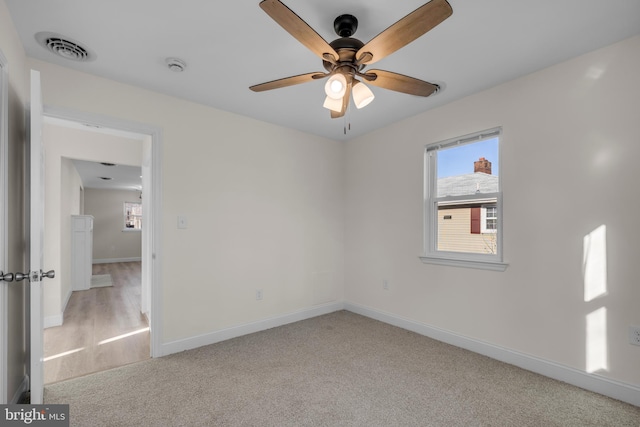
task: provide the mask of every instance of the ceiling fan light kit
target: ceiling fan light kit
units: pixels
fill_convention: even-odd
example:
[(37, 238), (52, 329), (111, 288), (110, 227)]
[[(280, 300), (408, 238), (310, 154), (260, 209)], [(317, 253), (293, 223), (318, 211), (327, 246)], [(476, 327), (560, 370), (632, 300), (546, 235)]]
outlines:
[(352, 93), (354, 102), (357, 108), (360, 109), (368, 105), (374, 100), (375, 96), (371, 90), (363, 83), (359, 81), (355, 80), (352, 89)]
[(358, 26), (358, 20), (353, 15), (345, 14), (338, 16), (334, 22), (334, 29), (339, 38), (329, 44), (303, 20), (279, 0), (262, 0), (259, 5), (271, 18), (321, 59), (327, 72), (315, 72), (276, 80), (252, 86), (251, 90), (258, 92), (300, 84), (328, 77), (325, 87), (326, 96), (323, 106), (331, 111), (331, 118), (344, 117), (352, 97), (357, 108), (362, 108), (372, 102), (375, 97), (373, 93), (358, 77), (372, 85), (386, 89), (413, 95), (426, 97), (438, 92), (441, 86), (397, 73), (381, 70), (372, 70), (364, 71), (365, 67), (384, 58), (415, 40), (435, 27), (452, 15), (453, 11), (447, 0), (432, 0), (407, 15), (376, 36), (366, 44), (352, 37)]
[(323, 104), (323, 107), (332, 111), (336, 112), (340, 112), (342, 107), (342, 103), (343, 103), (341, 98), (333, 98), (329, 96), (327, 96)]
[(347, 85), (346, 77), (340, 73), (336, 73), (330, 77), (327, 81), (325, 85), (325, 92), (328, 97), (335, 99), (342, 99), (346, 91)]

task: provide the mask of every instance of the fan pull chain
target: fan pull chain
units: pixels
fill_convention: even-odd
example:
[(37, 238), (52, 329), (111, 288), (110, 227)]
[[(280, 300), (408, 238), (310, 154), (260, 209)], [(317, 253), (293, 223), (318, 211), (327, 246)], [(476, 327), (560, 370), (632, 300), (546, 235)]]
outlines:
[(350, 114), (351, 111), (350, 104), (347, 108), (346, 113), (344, 117), (344, 132), (345, 136), (347, 134), (347, 130), (351, 131)]
[(349, 132), (351, 129), (351, 125), (350, 121), (348, 122), (347, 123), (347, 119), (345, 116), (344, 121), (344, 134), (346, 135), (348, 130)]

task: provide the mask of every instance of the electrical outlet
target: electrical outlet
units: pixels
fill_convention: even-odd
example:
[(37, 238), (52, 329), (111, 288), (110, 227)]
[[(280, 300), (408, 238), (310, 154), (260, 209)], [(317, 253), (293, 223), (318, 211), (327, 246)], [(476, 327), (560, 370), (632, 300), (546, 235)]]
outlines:
[(257, 291), (256, 289), (256, 300), (262, 300), (263, 298), (263, 291), (262, 289), (258, 289)]
[(629, 329), (629, 343), (633, 345), (637, 345), (640, 346), (640, 327), (634, 326), (630, 326)]
[(383, 283), (382, 284), (383, 290), (387, 290), (388, 291), (390, 287), (389, 282), (387, 279), (383, 279)]

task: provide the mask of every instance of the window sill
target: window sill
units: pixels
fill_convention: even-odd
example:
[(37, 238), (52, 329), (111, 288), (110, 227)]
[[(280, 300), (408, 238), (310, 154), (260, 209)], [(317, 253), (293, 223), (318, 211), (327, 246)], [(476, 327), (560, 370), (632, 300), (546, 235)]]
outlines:
[(460, 259), (442, 258), (423, 255), (419, 257), (424, 264), (433, 264), (449, 266), (479, 269), (504, 272), (508, 266), (507, 263), (492, 261), (464, 260)]
[(140, 229), (130, 228), (126, 228), (121, 231), (123, 232), (139, 232), (142, 230)]

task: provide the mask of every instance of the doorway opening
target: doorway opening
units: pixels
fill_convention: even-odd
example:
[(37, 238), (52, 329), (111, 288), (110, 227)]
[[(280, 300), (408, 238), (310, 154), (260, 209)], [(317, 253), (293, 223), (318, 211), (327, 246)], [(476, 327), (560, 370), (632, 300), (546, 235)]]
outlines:
[[(58, 263), (59, 281), (45, 289), (45, 327), (44, 354), (45, 384), (119, 366), (158, 355), (159, 319), (159, 277), (157, 265), (159, 240), (159, 153), (160, 133), (158, 129), (74, 112), (62, 112), (45, 108), (44, 116), (47, 162), (57, 162), (58, 172), (63, 179), (56, 182), (61, 187), (49, 194), (45, 188), (45, 202), (51, 202), (60, 214), (45, 225), (45, 260), (49, 261), (46, 255), (57, 249), (59, 254), (54, 264)], [(94, 201), (103, 199), (107, 191), (125, 194), (126, 201), (139, 201), (144, 210), (143, 225), (136, 231), (129, 230), (124, 225), (116, 232), (138, 241), (138, 253), (123, 255), (113, 251), (113, 257), (93, 250), (91, 273), (108, 281), (86, 289), (73, 289), (71, 259), (72, 232), (71, 216), (99, 217), (101, 210)], [(137, 177), (140, 183), (135, 188), (121, 189), (96, 188), (83, 182), (86, 178), (78, 183), (80, 164), (93, 164), (104, 166), (113, 164), (122, 169), (137, 168)], [(49, 142), (55, 142), (56, 132), (82, 135), (74, 147), (74, 138), (64, 138), (65, 142), (49, 153)], [(100, 245), (113, 250), (113, 242), (104, 242), (104, 235), (97, 235), (91, 248)], [(78, 191), (65, 191), (61, 182)], [(46, 239), (53, 234), (58, 238)]]

